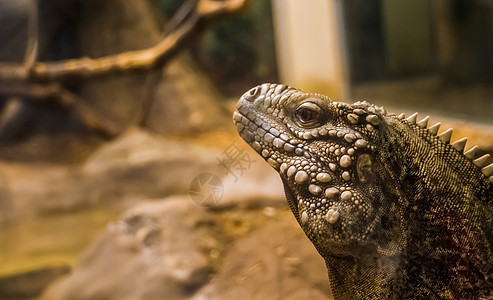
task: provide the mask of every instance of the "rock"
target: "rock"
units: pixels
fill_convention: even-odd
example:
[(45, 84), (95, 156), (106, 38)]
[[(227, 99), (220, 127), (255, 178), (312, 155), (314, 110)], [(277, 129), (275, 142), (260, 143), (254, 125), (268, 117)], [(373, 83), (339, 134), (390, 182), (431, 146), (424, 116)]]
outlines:
[[(120, 198), (161, 198), (173, 194), (188, 194), (190, 180), (203, 170), (214, 169), (216, 164), (215, 158), (219, 153), (218, 149), (204, 147), (185, 142), (181, 142), (163, 138), (140, 129), (135, 129), (128, 132), (123, 136), (103, 147), (91, 156), (81, 170), (82, 175), (92, 179), (90, 183), (100, 189), (98, 197), (104, 199), (116, 195)], [(104, 185), (98, 184), (104, 180)]]
[(195, 145), (188, 143), (176, 141), (164, 138), (139, 128), (133, 128), (120, 137), (102, 147), (91, 156), (86, 162), (83, 167), (83, 171), (88, 174), (94, 174), (104, 172), (108, 170), (124, 170), (129, 168), (129, 166), (134, 167), (146, 166), (153, 163), (161, 161), (166, 162), (176, 162), (179, 164), (187, 163), (192, 160), (200, 162), (211, 161), (219, 153), (219, 149), (208, 148)]
[(238, 240), (225, 256), (222, 266), (209, 284), (205, 286), (191, 299), (195, 300), (216, 299), (331, 299), (326, 267), (324, 262), (310, 243), (292, 217), (287, 214), (280, 222), (270, 223), (256, 231), (251, 236)]
[(108, 227), (83, 253), (72, 273), (49, 286), (41, 299), (236, 299), (269, 299), (273, 298), (292, 299), (308, 298), (313, 299), (326, 299), (330, 296), (326, 269), (323, 261), (306, 237), (287, 208), (279, 209), (269, 206), (245, 205), (223, 210), (210, 210), (196, 205), (186, 196), (174, 196), (158, 201), (148, 201), (137, 205)]
[[(187, 194), (191, 179), (204, 170), (215, 169), (217, 164), (215, 157), (219, 154), (219, 150), (171, 140), (154, 135), (143, 130), (131, 130), (115, 140), (103, 146), (90, 157), (84, 165), (80, 166), (41, 165), (17, 165), (2, 162), (0, 166), (10, 184), (11, 196), (15, 212), (18, 217), (34, 216), (52, 213), (71, 211), (78, 209), (92, 207), (103, 204), (118, 204), (153, 198), (160, 198), (173, 194)], [(3, 202), (0, 195), (0, 208)], [(2, 184), (0, 179), (0, 193)]]
[(0, 277), (0, 299), (24, 299), (39, 296), (43, 290), (49, 283), (66, 274), (70, 271), (70, 267), (66, 266), (48, 266), (40, 269), (13, 275)]
[(204, 210), (186, 199), (178, 197), (165, 201), (143, 203), (125, 213), (119, 221), (111, 224), (105, 230), (84, 252), (72, 273), (50, 287), (41, 299), (164, 299), (179, 299), (191, 294), (207, 282), (212, 269), (208, 253), (215, 243), (214, 239), (201, 223), (208, 220)]

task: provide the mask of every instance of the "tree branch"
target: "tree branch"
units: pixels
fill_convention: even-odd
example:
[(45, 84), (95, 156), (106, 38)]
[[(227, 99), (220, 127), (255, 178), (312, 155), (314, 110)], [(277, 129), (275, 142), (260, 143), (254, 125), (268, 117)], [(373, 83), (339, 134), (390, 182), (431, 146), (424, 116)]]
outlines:
[(112, 137), (117, 135), (120, 131), (118, 127), (112, 122), (99, 116), (99, 114), (93, 109), (80, 100), (78, 96), (63, 88), (60, 84), (54, 83), (41, 84), (31, 83), (8, 84), (0, 83), (0, 94), (15, 95), (21, 98), (25, 101), (29, 101), (34, 102), (46, 99), (49, 99), (61, 106), (68, 109), (77, 115), (86, 126), (90, 129), (100, 133), (107, 137)]
[(239, 12), (247, 7), (249, 0), (228, 0), (224, 1), (200, 0), (195, 11), (190, 17), (156, 45), (147, 49), (126, 52), (94, 59), (88, 58), (82, 58), (56, 62), (40, 62), (34, 63), (28, 71), (22, 65), (0, 64), (0, 82), (15, 81), (27, 82), (28, 81), (59, 81), (63, 79), (76, 77), (79, 78), (86, 78), (133, 71), (150, 69), (162, 65), (174, 55), (193, 34), (203, 29), (204, 25), (216, 20)]

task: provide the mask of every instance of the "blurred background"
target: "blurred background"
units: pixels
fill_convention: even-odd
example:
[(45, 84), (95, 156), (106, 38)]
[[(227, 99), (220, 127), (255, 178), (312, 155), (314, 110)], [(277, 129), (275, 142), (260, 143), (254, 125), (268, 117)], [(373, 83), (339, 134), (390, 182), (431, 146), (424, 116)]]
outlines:
[(493, 2), (489, 0), (250, 0), (0, 0), (0, 299), (331, 299), (324, 263), (296, 223), (285, 203), (282, 186), (276, 173), (239, 138), (230, 118), (238, 97), (253, 86), (265, 82), (283, 82), (306, 91), (323, 93), (338, 101), (350, 102), (363, 100), (383, 106), (390, 112), (410, 114), (416, 112), (455, 130), (451, 140), (469, 136), (468, 148), (478, 143), (484, 153), (493, 153)]

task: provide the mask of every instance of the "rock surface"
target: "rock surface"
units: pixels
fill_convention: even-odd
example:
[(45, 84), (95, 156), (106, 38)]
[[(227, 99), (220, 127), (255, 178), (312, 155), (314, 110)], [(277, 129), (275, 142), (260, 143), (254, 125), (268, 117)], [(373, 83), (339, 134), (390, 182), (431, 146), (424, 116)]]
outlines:
[(306, 238), (296, 222), (289, 216), (284, 215), (278, 221), (266, 223), (264, 227), (255, 230), (252, 234), (235, 242), (232, 248), (228, 250), (218, 271), (210, 282), (193, 297), (194, 300), (211, 299), (330, 299), (328, 279), (326, 275), (327, 271), (323, 260), (307, 242)]
[(109, 225), (106, 229), (85, 251), (71, 274), (56, 282), (48, 288), (42, 299), (277, 299), (327, 299), (330, 293), (324, 263), (315, 250), (309, 243), (289, 211), (284, 207), (260, 207), (248, 209), (227, 208), (210, 210), (196, 205), (187, 197), (178, 196), (156, 201), (152, 201), (139, 204), (123, 215), (120, 220)]
[(175, 198), (168, 201), (143, 203), (128, 212), (117, 222), (108, 225), (106, 231), (95, 240), (85, 251), (72, 274), (50, 288), (46, 294), (45, 299), (161, 299), (165, 296), (171, 298), (179, 298), (185, 296), (204, 283), (212, 270), (209, 258), (207, 254), (210, 247), (215, 242), (205, 228), (198, 228), (200, 220), (204, 220), (204, 211), (199, 207), (182, 198)]

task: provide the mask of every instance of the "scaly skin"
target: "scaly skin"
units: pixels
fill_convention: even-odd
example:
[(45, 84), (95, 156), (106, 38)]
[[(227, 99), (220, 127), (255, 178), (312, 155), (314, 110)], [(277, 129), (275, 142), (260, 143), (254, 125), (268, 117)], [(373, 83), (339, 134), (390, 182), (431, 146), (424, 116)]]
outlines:
[(300, 226), (326, 262), (332, 289), (335, 299), (477, 299), (493, 297), (493, 165), (484, 166), (486, 158), (474, 158), (474, 150), (464, 154), (464, 141), (449, 145), (451, 130), (437, 136), (438, 126), (427, 128), (427, 118), (416, 124), (416, 114), (407, 119), (388, 113), (382, 108), (363, 102), (348, 104), (335, 102), (322, 95), (305, 93), (285, 85), (263, 84), (248, 91), (240, 99), (233, 117), (239, 133), (281, 176), (289, 205)]

